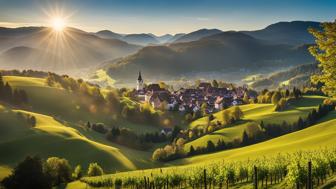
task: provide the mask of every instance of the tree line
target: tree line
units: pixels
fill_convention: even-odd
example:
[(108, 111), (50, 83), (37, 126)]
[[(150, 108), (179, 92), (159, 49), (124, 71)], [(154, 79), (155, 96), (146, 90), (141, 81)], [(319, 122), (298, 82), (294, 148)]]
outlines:
[(115, 126), (111, 128), (107, 127), (102, 123), (93, 123), (87, 122), (86, 127), (95, 131), (96, 132), (103, 134), (108, 141), (129, 147), (141, 150), (145, 150), (149, 149), (152, 145), (154, 143), (158, 143), (165, 142), (169, 141), (172, 136), (157, 132), (147, 132), (139, 134), (130, 129), (121, 127), (122, 128), (118, 127)]
[(28, 98), (27, 94), (24, 90), (20, 89), (13, 89), (13, 88), (8, 82), (4, 82), (2, 75), (0, 73), (0, 100), (13, 105), (20, 106), (26, 105), (28, 102)]
[(74, 169), (66, 159), (57, 157), (51, 157), (46, 160), (44, 160), (36, 156), (32, 157), (28, 156), (14, 168), (11, 174), (2, 180), (1, 183), (5, 189), (11, 189), (50, 189), (61, 184), (65, 184), (72, 181), (81, 179), (84, 175), (91, 176), (99, 176), (104, 174), (103, 168), (96, 163), (90, 163), (87, 170), (85, 175), (84, 171), (80, 165), (77, 165)]

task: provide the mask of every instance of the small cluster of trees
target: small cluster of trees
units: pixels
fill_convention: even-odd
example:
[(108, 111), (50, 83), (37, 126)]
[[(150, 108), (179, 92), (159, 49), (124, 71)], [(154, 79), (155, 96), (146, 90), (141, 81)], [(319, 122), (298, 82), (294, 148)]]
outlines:
[[(57, 186), (63, 183), (67, 183), (74, 180), (80, 179), (84, 174), (82, 169), (80, 165), (77, 165), (74, 170), (65, 158), (51, 157), (44, 161), (38, 157), (32, 157), (28, 156), (14, 168), (12, 174), (2, 180), (1, 184), (7, 189), (18, 189), (22, 188), (29, 189), (50, 189), (54, 186)], [(87, 176), (99, 176), (104, 174), (103, 169), (96, 163), (91, 163), (87, 171)]]
[(119, 96), (117, 92), (112, 91), (112, 90), (107, 93), (105, 97), (103, 95), (99, 86), (86, 82), (81, 79), (77, 79), (72, 78), (67, 75), (63, 75), (61, 76), (54, 73), (49, 72), (45, 82), (49, 86), (57, 86), (76, 93), (79, 97), (84, 103), (82, 104), (88, 104), (88, 110), (95, 113), (100, 110), (105, 112), (112, 113), (119, 113), (121, 109), (120, 104)]
[[(222, 150), (227, 148), (227, 147), (231, 148), (238, 145), (231, 143), (226, 145), (222, 140), (215, 146), (210, 140), (205, 148), (199, 147), (196, 150), (192, 145), (190, 149), (193, 152), (187, 154), (181, 150), (186, 142), (190, 142), (207, 134), (214, 132), (239, 120), (244, 116), (243, 112), (238, 106), (234, 106), (231, 111), (228, 109), (223, 111), (222, 116), (222, 122), (219, 121), (215, 122), (211, 122), (216, 118), (212, 114), (208, 116), (208, 124), (201, 128), (188, 129), (184, 130), (180, 129), (179, 127), (175, 127), (172, 135), (173, 139), (173, 143), (168, 145), (164, 148), (159, 148), (155, 150), (152, 156), (153, 160), (167, 161), (183, 157), (187, 155), (192, 155), (199, 154), (216, 151), (217, 150)], [(169, 151), (169, 149), (174, 149), (172, 154), (171, 151), (167, 152), (166, 147)], [(184, 145), (177, 145), (177, 141), (179, 141), (179, 143)], [(183, 140), (183, 143), (180, 141)], [(237, 141), (234, 142), (237, 143)]]
[(133, 122), (142, 123), (147, 123), (159, 125), (160, 123), (160, 117), (159, 113), (155, 111), (151, 111), (151, 107), (150, 104), (146, 103), (143, 104), (139, 106), (128, 106), (128, 105), (123, 103), (122, 105), (121, 116), (124, 118)]
[(20, 106), (28, 103), (28, 99), (27, 95), (25, 91), (21, 89), (13, 89), (8, 82), (5, 83), (1, 74), (0, 75), (0, 100), (11, 104)]
[(160, 161), (168, 161), (180, 158), (185, 156), (184, 145), (186, 141), (182, 138), (175, 139), (172, 143), (167, 145), (163, 148), (159, 148), (154, 151), (152, 157), (153, 160)]
[(268, 91), (267, 89), (263, 90), (257, 98), (257, 103), (271, 103), (275, 105), (275, 110), (277, 111), (281, 111), (285, 109), (287, 104), (288, 99), (294, 98), (295, 99), (302, 97), (302, 93), (300, 89), (294, 87), (292, 91), (286, 90), (280, 91), (282, 90), (272, 91)]
[(113, 127), (109, 129), (102, 123), (93, 123), (87, 122), (86, 126), (87, 126), (88, 129), (91, 129), (97, 132), (105, 135), (106, 139), (114, 143), (120, 144), (126, 146), (137, 149), (144, 150), (148, 149), (151, 145), (153, 143), (167, 142), (170, 137), (171, 136), (167, 136), (158, 132), (153, 132), (151, 133), (147, 132), (142, 134), (138, 134), (131, 130), (127, 128)]
[(17, 70), (1, 70), (0, 73), (1, 74), (4, 76), (18, 76), (29, 77), (33, 77), (44, 78), (48, 76), (48, 73), (43, 71), (39, 71), (33, 70), (27, 69), (29, 70), (21, 70), (23, 71)]
[(207, 120), (207, 124), (200, 128), (198, 127), (193, 129), (189, 129), (182, 131), (181, 132), (180, 137), (182, 137), (188, 141), (191, 141), (201, 137), (205, 135), (228, 126), (242, 119), (244, 115), (242, 111), (239, 107), (240, 106), (235, 106), (231, 109), (227, 109), (223, 111), (222, 110), (221, 117), (222, 121), (217, 120), (217, 122), (212, 120), (216, 118), (212, 115), (214, 114), (209, 115)]

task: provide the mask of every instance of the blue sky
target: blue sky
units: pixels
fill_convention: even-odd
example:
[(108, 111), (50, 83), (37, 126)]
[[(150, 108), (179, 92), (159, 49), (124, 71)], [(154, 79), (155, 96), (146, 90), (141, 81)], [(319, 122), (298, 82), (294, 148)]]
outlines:
[(281, 21), (305, 20), (320, 21), (333, 21), (336, 17), (336, 0), (131, 0), (21, 0), (0, 0), (0, 26), (14, 27), (32, 25), (48, 25), (51, 15), (57, 13), (68, 17), (67, 21), (69, 26), (77, 27), (87, 31), (95, 31), (106, 29), (121, 33), (151, 33), (158, 34), (188, 32), (203, 28), (218, 28), (224, 30), (251, 30), (260, 29), (270, 24)]

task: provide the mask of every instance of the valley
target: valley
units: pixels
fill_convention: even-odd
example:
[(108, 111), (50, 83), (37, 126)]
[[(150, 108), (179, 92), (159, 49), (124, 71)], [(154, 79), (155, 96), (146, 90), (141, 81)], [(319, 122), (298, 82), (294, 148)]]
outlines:
[(208, 0), (204, 1), (156, 1), (150, 0), (124, 1), (58, 1), (13, 0), (0, 2), (0, 189), (179, 189), (327, 189), (336, 188), (336, 24), (334, 17), (336, 3), (329, 1), (249, 1)]

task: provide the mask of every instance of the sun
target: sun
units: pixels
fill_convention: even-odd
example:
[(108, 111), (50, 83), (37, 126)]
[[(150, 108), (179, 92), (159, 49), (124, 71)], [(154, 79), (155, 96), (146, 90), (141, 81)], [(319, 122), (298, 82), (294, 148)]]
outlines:
[(55, 31), (60, 32), (61, 32), (65, 29), (66, 25), (66, 22), (64, 18), (58, 17), (54, 17), (51, 22), (52, 27)]

